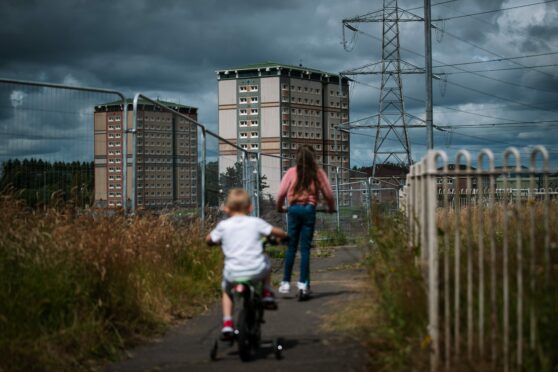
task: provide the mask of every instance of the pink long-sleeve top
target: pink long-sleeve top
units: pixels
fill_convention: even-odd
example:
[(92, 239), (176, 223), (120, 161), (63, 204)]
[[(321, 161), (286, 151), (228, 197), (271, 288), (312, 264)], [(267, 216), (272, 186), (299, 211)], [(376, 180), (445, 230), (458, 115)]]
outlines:
[(312, 182), (310, 189), (300, 194), (295, 195), (294, 189), (297, 179), (296, 167), (290, 167), (284, 175), (281, 181), (277, 197), (277, 203), (279, 206), (283, 205), (286, 197), (287, 197), (290, 205), (297, 204), (312, 204), (316, 206), (319, 200), (319, 192), (321, 191), (330, 209), (335, 209), (335, 203), (332, 190), (331, 185), (325, 172), (323, 169), (319, 168), (317, 174), (320, 185), (320, 190), (317, 190), (316, 185)]

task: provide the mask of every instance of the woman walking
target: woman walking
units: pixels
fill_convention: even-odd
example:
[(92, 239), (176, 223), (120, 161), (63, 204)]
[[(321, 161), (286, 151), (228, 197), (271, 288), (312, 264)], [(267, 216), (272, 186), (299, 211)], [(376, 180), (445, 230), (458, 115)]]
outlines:
[(300, 242), (300, 253), (301, 257), (300, 268), (300, 278), (297, 285), (300, 298), (307, 298), (310, 293), (310, 248), (313, 237), (316, 217), (316, 206), (319, 200), (319, 194), (322, 193), (328, 205), (329, 212), (333, 212), (336, 208), (332, 190), (326, 173), (316, 163), (314, 149), (309, 145), (300, 145), (296, 154), (296, 166), (288, 169), (281, 181), (277, 197), (277, 208), (279, 212), (285, 212), (284, 205), (286, 197), (289, 205), (287, 210), (288, 216), (288, 228), (289, 242), (285, 262), (283, 279), (278, 290), (281, 293), (286, 294), (290, 292), (290, 284), (293, 266), (298, 245)]

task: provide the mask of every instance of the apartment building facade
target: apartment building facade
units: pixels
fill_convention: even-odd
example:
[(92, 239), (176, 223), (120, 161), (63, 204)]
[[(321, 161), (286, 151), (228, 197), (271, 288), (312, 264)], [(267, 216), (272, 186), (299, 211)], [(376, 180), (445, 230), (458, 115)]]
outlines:
[[(264, 63), (216, 71), (219, 91), (219, 132), (222, 137), (245, 149), (261, 153), (261, 174), (266, 176), (269, 187), (266, 192), (275, 196), (282, 176), (289, 167), (295, 164), (296, 149), (302, 144), (311, 144), (317, 152), (317, 160), (325, 169), (331, 181), (335, 182), (335, 167), (343, 167), (340, 173), (340, 183), (348, 182), (350, 163), (350, 138), (348, 133), (337, 130), (337, 125), (349, 121), (349, 87), (347, 78), (302, 66), (294, 66), (267, 62)], [(239, 160), (240, 152), (221, 142), (219, 152), (219, 169), (221, 174)]]
[[(138, 208), (158, 209), (175, 207), (194, 208), (198, 205), (197, 149), (197, 127), (186, 119), (172, 114), (149, 102), (140, 100), (138, 105), (137, 124), (137, 135), (136, 200)], [(125, 124), (123, 122), (123, 110), (121, 102), (114, 102), (95, 106), (94, 121), (95, 191), (95, 204), (100, 207), (118, 208), (122, 206), (123, 182), (123, 144)], [(130, 134), (127, 145), (127, 165), (128, 169), (127, 196), (132, 195), (133, 140)], [(159, 102), (197, 121), (197, 108), (169, 102)], [(132, 100), (128, 100), (128, 129), (132, 129)]]

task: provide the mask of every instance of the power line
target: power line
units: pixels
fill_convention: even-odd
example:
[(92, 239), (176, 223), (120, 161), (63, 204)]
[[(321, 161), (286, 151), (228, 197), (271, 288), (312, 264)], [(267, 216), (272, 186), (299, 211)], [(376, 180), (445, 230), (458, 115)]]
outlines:
[(480, 61), (473, 61), (457, 63), (438, 65), (433, 66), (433, 68), (448, 67), (460, 66), (465, 65), (478, 64), (496, 62), (507, 61), (517, 59), (529, 58), (543, 56), (553, 55), (558, 54), (558, 52), (548, 52), (546, 53), (541, 53), (537, 54), (527, 55), (512, 57), (500, 58), (488, 60)]
[[(520, 122), (513, 119), (508, 118), (504, 118), (490, 115), (482, 114), (476, 112), (472, 112), (451, 107), (447, 106), (439, 106), (439, 109), (444, 109), (468, 114), (477, 116), (482, 117), (500, 120), (512, 121), (520, 123)], [(370, 84), (354, 79), (353, 79), (356, 83), (370, 87), (375, 89), (380, 90), (380, 88)], [(410, 96), (405, 95), (404, 98), (408, 99), (423, 103), (426, 101), (420, 99)]]
[[(438, 6), (436, 5), (441, 5), (454, 2), (458, 0), (447, 0), (449, 1), (445, 1), (437, 3), (431, 4), (431, 7)], [(406, 9), (408, 11), (419, 9), (423, 9), (425, 7), (423, 6), (417, 6), (417, 7)]]
[(461, 15), (460, 16), (456, 16), (432, 20), (433, 22), (444, 21), (474, 16), (487, 14), (497, 12), (510, 10), (522, 8), (549, 3), (555, 2), (558, 1), (558, 0), (549, 0), (545, 1), (516, 6), (512, 7), (504, 8), (497, 9), (474, 13)]
[(447, 106), (443, 106), (445, 107), (439, 107), (440, 109), (444, 109), (459, 112), (477, 116), (482, 117), (500, 120), (505, 120), (518, 122), (520, 122), (513, 119), (505, 118), (498, 117), (490, 115), (475, 113), (477, 112), (472, 112), (455, 108)]
[(463, 124), (441, 125), (437, 126), (442, 129), (460, 129), (475, 128), (492, 127), (496, 128), (507, 127), (533, 127), (532, 123), (533, 124), (546, 124), (545, 127), (553, 126), (551, 123), (558, 125), (558, 120), (543, 120), (539, 121), (516, 121), (512, 122), (490, 123)]
[(472, 138), (486, 142), (491, 143), (495, 143), (502, 144), (510, 146), (518, 147), (522, 147), (521, 145), (497, 140), (491, 140), (484, 137), (480, 137), (478, 136), (472, 135), (456, 132), (451, 132), (454, 134), (460, 136)]
[[(453, 34), (446, 30), (444, 30), (438, 27), (433, 25), (432, 27), (449, 36), (476, 48), (496, 57), (501, 58), (507, 58), (505, 57), (485, 48), (479, 46), (471, 42)], [(547, 72), (535, 69), (533, 69), (533, 70), (553, 78), (557, 77), (556, 76)], [(523, 64), (514, 60), (510, 60), (510, 62), (519, 66), (524, 66)], [(551, 0), (554, 1), (558, 1), (558, 0)]]
[(460, 87), (464, 89), (472, 91), (481, 94), (498, 99), (512, 103), (522, 106), (538, 110), (551, 112), (556, 113), (558, 113), (558, 111), (538, 106), (533, 105), (519, 101), (503, 97), (502, 97), (473, 88), (465, 86), (456, 82), (448, 81), (447, 83)]
[[(485, 79), (495, 81), (504, 84), (517, 87), (530, 89), (547, 93), (552, 92), (546, 90), (512, 82), (496, 78), (483, 75), (479, 73), (473, 72), (469, 72), (472, 74)], [(424, 57), (424, 55), (415, 51), (411, 50), (407, 48), (401, 47), (400, 49), (407, 51), (420, 57)], [(357, 30), (357, 32), (374, 39), (380, 41), (382, 41), (375, 36), (360, 30)], [(546, 72), (533, 68), (533, 71), (537, 71), (548, 75), (554, 78), (554, 75), (546, 73)], [(506, 57), (502, 57), (483, 48), (479, 47), (479, 48), (493, 54), (497, 56), (501, 59), (506, 59)], [(450, 66), (456, 69), (464, 72), (468, 72), (470, 71), (454, 66)], [(521, 66), (526, 66), (520, 63), (511, 61), (515, 64)], [(441, 63), (445, 62), (435, 59), (432, 60)], [(457, 37), (449, 33), (447, 34), (453, 37)], [(470, 42), (464, 41), (468, 43)]]
[(438, 74), (452, 75), (468, 73), (478, 73), (487, 72), (502, 71), (519, 70), (530, 69), (539, 68), (550, 67), (554, 67), (558, 66), (558, 64), (545, 64), (547, 65), (526, 66), (518, 67), (498, 68), (492, 69), (465, 71), (456, 72), (440, 73)]
[[(463, 69), (455, 67), (457, 69), (461, 72), (450, 72), (446, 73), (442, 72), (437, 72), (437, 74), (442, 75), (468, 74), (470, 74), (494, 81), (504, 84), (521, 88), (524, 88), (536, 91), (547, 93), (558, 94), (558, 91), (547, 90), (520, 83), (516, 83), (489, 76), (482, 75), (481, 73), (510, 70), (523, 69), (530, 68), (527, 66), (525, 67), (509, 68), (497, 69), (493, 69), (478, 71), (463, 70)], [(558, 66), (558, 64), (554, 65), (548, 65), (548, 67), (554, 66)], [(536, 66), (539, 67), (547, 67), (546, 65), (544, 66)]]

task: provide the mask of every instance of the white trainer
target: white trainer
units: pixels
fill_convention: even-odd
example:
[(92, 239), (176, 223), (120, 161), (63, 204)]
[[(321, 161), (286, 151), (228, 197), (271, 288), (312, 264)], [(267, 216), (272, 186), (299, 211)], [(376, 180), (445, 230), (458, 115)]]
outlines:
[(309, 296), (312, 292), (309, 285), (307, 283), (297, 282), (297, 287), (299, 291), (299, 294), (301, 294), (304, 296)]
[(282, 281), (278, 289), (278, 292), (284, 294), (288, 294), (290, 291), (290, 283), (285, 281)]

